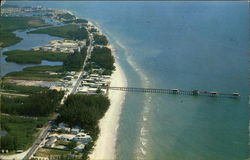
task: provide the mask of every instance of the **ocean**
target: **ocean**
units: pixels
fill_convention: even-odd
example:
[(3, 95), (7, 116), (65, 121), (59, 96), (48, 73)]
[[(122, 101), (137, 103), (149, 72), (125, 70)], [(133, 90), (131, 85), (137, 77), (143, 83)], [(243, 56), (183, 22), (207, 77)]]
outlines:
[(237, 99), (229, 98), (197, 97), (181, 95), (176, 95), (141, 93), (128, 93), (124, 102), (118, 131), (117, 144), (117, 159), (122, 160), (133, 159), (160, 160), (164, 159), (171, 160), (248, 160), (249, 146), (249, 112), (248, 103), (249, 87), (248, 83), (249, 22), (248, 2), (124, 2), (81, 2), (63, 1), (57, 2), (47, 1), (45, 2), (10, 2), (15, 4), (30, 5), (40, 5), (47, 7), (70, 10), (78, 16), (92, 21), (107, 34), (112, 45), (116, 46), (118, 60), (126, 75), (129, 87), (175, 88), (193, 90), (193, 89), (226, 92), (239, 92), (242, 96)]

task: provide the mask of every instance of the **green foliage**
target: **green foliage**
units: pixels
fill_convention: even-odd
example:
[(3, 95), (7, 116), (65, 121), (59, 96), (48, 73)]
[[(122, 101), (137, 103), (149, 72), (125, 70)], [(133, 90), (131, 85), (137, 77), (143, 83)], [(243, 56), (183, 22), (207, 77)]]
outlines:
[(109, 99), (105, 96), (101, 95), (85, 95), (77, 94), (75, 95), (70, 95), (66, 100), (60, 111), (60, 117), (58, 118), (58, 122), (63, 122), (67, 123), (71, 126), (79, 125), (80, 126), (85, 129), (89, 131), (92, 135), (91, 135), (94, 140), (96, 139), (99, 132), (98, 123), (98, 122), (104, 115), (108, 108), (110, 104), (110, 103)]
[(23, 39), (21, 38), (16, 36), (15, 34), (11, 33), (12, 32), (19, 29), (26, 29), (31, 28), (44, 26), (48, 26), (49, 25), (45, 23), (45, 21), (39, 18), (33, 17), (2, 17), (4, 16), (0, 17), (0, 43), (3, 43), (1, 47), (5, 47), (13, 45), (21, 41)]
[(82, 67), (87, 54), (87, 48), (85, 47), (83, 48), (82, 48), (80, 53), (78, 52), (72, 53), (74, 54), (69, 54), (66, 60), (65, 60), (63, 65), (65, 70), (70, 71), (79, 71)]
[(70, 20), (75, 19), (77, 18), (73, 15), (68, 13), (63, 13), (61, 14), (57, 14), (57, 17), (55, 18), (59, 19), (63, 19)]
[(10, 46), (15, 44), (21, 41), (23, 39), (19, 37), (18, 37), (13, 33), (5, 31), (0, 31), (0, 36), (1, 38), (0, 43), (3, 43), (0, 47), (2, 47), (2, 48)]
[(70, 54), (66, 60), (64, 62), (64, 69), (70, 71), (79, 71), (81, 68), (84, 62), (84, 60), (80, 53), (77, 52), (73, 54)]
[(99, 94), (101, 93), (101, 88), (97, 88), (96, 93)]
[[(32, 67), (28, 67), (23, 70), (24, 71), (15, 72), (11, 72), (6, 75), (5, 74), (5, 78), (28, 80), (38, 80), (51, 81), (55, 81), (60, 79), (64, 77), (65, 75), (64, 71), (63, 66), (34, 66)], [(51, 74), (52, 73), (54, 74)]]
[(105, 75), (111, 75), (112, 74), (112, 70), (107, 69), (106, 68), (102, 74)]
[(29, 96), (26, 102), (22, 108), (20, 110), (20, 114), (31, 116), (47, 116), (51, 113), (55, 111), (56, 107), (59, 106), (61, 100), (64, 94), (64, 92), (60, 91), (59, 92), (55, 90), (47, 90), (49, 91), (44, 91), (40, 93), (36, 93)]
[[(84, 149), (83, 152), (82, 160), (88, 160), (89, 158), (88, 157), (91, 152), (92, 152), (94, 144), (94, 142), (91, 142), (87, 144)], [(96, 136), (98, 133), (100, 132), (96, 133)]]
[(83, 151), (83, 154), (82, 159), (86, 160), (88, 159), (88, 155), (91, 151), (94, 145), (94, 141), (96, 141), (98, 137), (98, 135), (100, 131), (98, 126), (98, 122), (104, 115), (108, 108), (110, 104), (110, 103), (109, 99), (105, 96), (101, 95), (85, 95), (77, 94), (75, 95), (70, 95), (66, 100), (64, 105), (61, 109), (59, 119), (58, 117), (57, 122), (63, 122), (67, 123), (72, 126), (78, 125), (85, 129), (90, 135), (92, 137), (93, 141), (93, 142), (88, 143)]
[(80, 27), (80, 25), (74, 24), (69, 24), (69, 25), (54, 27), (47, 28), (35, 30), (27, 33), (37, 33), (48, 34), (52, 36), (56, 36), (68, 39), (79, 40), (83, 40), (88, 38), (88, 33), (85, 27)]
[(99, 31), (95, 28), (91, 28), (90, 31), (92, 33)]
[(17, 93), (28, 94), (36, 93), (42, 91), (48, 90), (48, 87), (34, 86), (28, 86), (18, 85), (10, 83), (3, 83), (1, 87), (1, 89), (5, 90), (9, 92), (13, 92)]
[(101, 45), (107, 45), (108, 44), (108, 40), (107, 40), (106, 36), (97, 34), (94, 34), (94, 44)]
[(13, 114), (17, 114), (21, 111), (18, 110), (20, 110), (27, 99), (27, 97), (15, 97), (1, 96), (1, 111), (2, 113)]
[(25, 29), (32, 28), (36, 27), (49, 26), (49, 24), (46, 24), (44, 20), (40, 18), (34, 17), (7, 17), (1, 16), (0, 19), (1, 24), (0, 27), (1, 30), (9, 31), (11, 32), (20, 29)]
[(1, 115), (1, 130), (5, 130), (9, 133), (5, 136), (1, 137), (1, 141), (0, 148), (2, 149), (6, 149), (13, 150), (22, 149), (24, 150), (30, 147), (35, 139), (35, 134), (37, 131), (36, 126), (41, 124), (43, 125), (47, 122), (47, 118), (42, 117), (37, 119), (25, 117), (13, 116), (5, 115)]
[(39, 72), (37, 71), (44, 72), (53, 72), (60, 73), (64, 71), (62, 66), (51, 66), (45, 65), (43, 66), (36, 66), (24, 68), (25, 71), (34, 71)]
[(107, 70), (113, 70), (115, 69), (114, 64), (114, 58), (112, 54), (111, 55), (111, 50), (109, 48), (105, 47), (100, 47), (96, 46), (96, 48), (95, 46), (92, 52), (91, 60), (101, 67)]
[(11, 50), (13, 51), (9, 51), (2, 53), (7, 56), (6, 61), (15, 62), (19, 64), (40, 64), (42, 60), (55, 61), (64, 61), (66, 58), (68, 54), (67, 53), (63, 53), (45, 52), (41, 51), (23, 50)]
[(1, 108), (1, 112), (10, 114), (14, 114), (30, 116), (47, 116), (51, 113), (55, 111), (56, 107), (60, 104), (60, 101), (63, 96), (64, 93), (60, 91), (61, 92), (59, 92), (55, 90), (49, 90), (45, 91), (42, 91), (38, 93), (33, 94), (28, 97), (14, 97), (10, 98), (8, 97), (2, 96), (1, 101), (2, 101)]
[(87, 63), (84, 69), (84, 70), (89, 72), (90, 73), (91, 73), (93, 68), (92, 63)]
[(77, 19), (73, 22), (78, 23), (88, 23), (88, 21), (84, 19)]
[(69, 149), (73, 149), (77, 146), (77, 142), (76, 141), (72, 141), (68, 143), (67, 148)]

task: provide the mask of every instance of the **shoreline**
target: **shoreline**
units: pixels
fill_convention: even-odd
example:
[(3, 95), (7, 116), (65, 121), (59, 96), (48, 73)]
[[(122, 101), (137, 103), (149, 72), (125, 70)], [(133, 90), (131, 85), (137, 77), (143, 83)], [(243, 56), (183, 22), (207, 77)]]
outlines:
[[(125, 98), (126, 92), (122, 92), (118, 91), (110, 90), (108, 96), (110, 100), (110, 105), (103, 118), (99, 120), (99, 124), (100, 132), (98, 138), (95, 143), (95, 145), (93, 148), (93, 152), (88, 155), (91, 159), (115, 159), (116, 157), (116, 147), (117, 137), (119, 125), (120, 116)], [(116, 52), (114, 46), (109, 43), (110, 44), (104, 46), (111, 49), (111, 52), (115, 59), (115, 61), (114, 65), (116, 68), (113, 72), (111, 76), (111, 86), (117, 86), (126, 87), (127, 85), (127, 80), (125, 75), (120, 65), (119, 66), (118, 58), (115, 53)], [(97, 29), (99, 33), (107, 37), (108, 41), (109, 41), (109, 40), (108, 36), (104, 34), (100, 28), (96, 24), (95, 26), (92, 22), (88, 21), (88, 24), (93, 26)], [(21, 156), (25, 156), (29, 149), (24, 152), (19, 154), (10, 155), (10, 157), (12, 157), (20, 159)]]
[[(91, 160), (100, 159), (109, 159), (111, 160), (116, 158), (116, 143), (120, 117), (121, 112), (123, 103), (124, 102), (126, 93), (118, 91), (111, 90), (110, 89), (108, 98), (109, 97), (111, 104), (108, 110), (105, 114), (105, 115), (99, 122), (100, 131), (99, 136), (93, 148), (94, 149), (92, 153), (91, 152), (89, 156)], [(116, 61), (114, 65), (115, 65), (116, 69), (112, 75), (111, 78), (111, 86), (120, 86), (125, 87), (127, 86), (127, 82), (126, 77), (121, 67), (117, 61), (117, 58), (115, 58)]]

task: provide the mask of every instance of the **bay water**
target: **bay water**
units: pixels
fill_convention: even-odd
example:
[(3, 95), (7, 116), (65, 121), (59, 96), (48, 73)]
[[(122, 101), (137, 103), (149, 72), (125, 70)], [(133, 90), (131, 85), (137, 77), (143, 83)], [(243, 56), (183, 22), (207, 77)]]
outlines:
[(125, 160), (129, 159), (168, 160), (244, 160), (248, 158), (249, 147), (248, 143), (249, 139), (248, 129), (249, 121), (248, 97), (249, 93), (248, 77), (249, 25), (248, 2), (122, 2), (79, 2), (65, 1), (55, 2), (10, 2), (22, 5), (36, 5), (73, 11), (78, 17), (85, 18), (93, 22), (107, 34), (112, 45), (116, 47), (118, 60), (124, 70), (130, 87), (174, 88), (191, 90), (195, 89), (200, 90), (226, 92), (230, 93), (239, 92), (242, 96), (237, 99), (229, 98), (197, 97), (181, 95), (153, 94), (145, 93), (127, 93), (123, 107), (117, 140), (117, 159)]

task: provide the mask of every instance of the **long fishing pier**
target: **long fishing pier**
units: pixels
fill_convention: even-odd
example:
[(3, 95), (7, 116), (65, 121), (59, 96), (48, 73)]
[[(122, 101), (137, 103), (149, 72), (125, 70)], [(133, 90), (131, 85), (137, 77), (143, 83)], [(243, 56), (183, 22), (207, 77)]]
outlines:
[(219, 97), (223, 97), (236, 98), (240, 97), (240, 94), (238, 93), (231, 93), (213, 92), (206, 91), (192, 90), (188, 90), (170, 89), (166, 89), (148, 88), (144, 88), (126, 87), (107, 87), (107, 91), (110, 90), (115, 90), (131, 92), (137, 92), (154, 93), (159, 93), (172, 94), (185, 95), (198, 96), (202, 96)]

